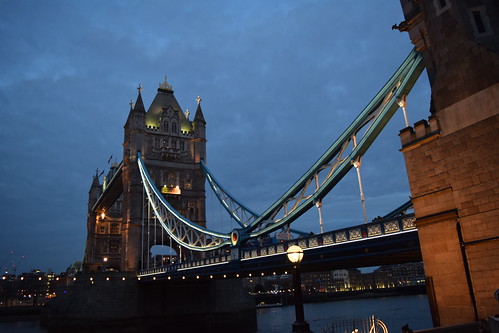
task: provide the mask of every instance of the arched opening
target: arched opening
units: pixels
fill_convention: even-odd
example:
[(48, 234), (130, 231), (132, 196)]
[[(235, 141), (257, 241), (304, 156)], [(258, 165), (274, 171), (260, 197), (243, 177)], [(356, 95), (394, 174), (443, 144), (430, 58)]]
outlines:
[(153, 245), (150, 249), (149, 254), (150, 252), (150, 262), (154, 264), (151, 266), (157, 267), (161, 267), (170, 265), (175, 263), (179, 261), (177, 252), (174, 248), (164, 245)]

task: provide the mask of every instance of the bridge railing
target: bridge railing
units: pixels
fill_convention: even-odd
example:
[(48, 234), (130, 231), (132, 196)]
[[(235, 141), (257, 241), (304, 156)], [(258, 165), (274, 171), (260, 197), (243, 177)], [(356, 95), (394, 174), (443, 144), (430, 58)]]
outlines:
[(204, 267), (223, 264), (231, 262), (231, 254), (224, 254), (200, 259), (190, 260), (181, 263), (177, 263), (165, 266), (142, 270), (140, 271), (139, 276), (155, 275), (162, 273), (176, 272), (188, 269), (199, 267)]
[(302, 237), (299, 238), (265, 246), (256, 246), (241, 250), (241, 260), (250, 259), (271, 255), (285, 253), (290, 246), (297, 245), (304, 249), (312, 248), (320, 246), (326, 246), (361, 240), (370, 238), (379, 237), (399, 232), (409, 231), (416, 229), (414, 214), (409, 214), (395, 219), (379, 219), (367, 224), (341, 229), (321, 234)]

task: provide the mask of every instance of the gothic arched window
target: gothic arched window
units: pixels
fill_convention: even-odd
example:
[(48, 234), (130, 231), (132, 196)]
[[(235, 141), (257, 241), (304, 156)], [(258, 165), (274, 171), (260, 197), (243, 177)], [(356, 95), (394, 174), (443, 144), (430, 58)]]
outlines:
[(176, 185), (176, 177), (174, 173), (172, 172), (168, 174), (168, 181), (167, 183), (169, 187), (175, 187)]
[(187, 218), (192, 221), (196, 219), (196, 210), (195, 203), (190, 202), (188, 203), (187, 214)]

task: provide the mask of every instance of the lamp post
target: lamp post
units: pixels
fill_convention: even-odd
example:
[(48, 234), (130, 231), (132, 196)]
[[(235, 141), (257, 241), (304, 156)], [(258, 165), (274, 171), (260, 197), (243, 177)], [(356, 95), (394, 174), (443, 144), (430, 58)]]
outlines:
[(308, 322), (305, 321), (304, 316), (303, 302), (301, 284), (301, 277), (299, 265), (303, 258), (303, 250), (298, 246), (294, 245), (289, 247), (287, 251), (287, 256), (289, 260), (293, 265), (293, 281), (294, 287), (295, 309), (295, 313), (296, 319), (292, 326), (292, 333), (311, 333), (310, 328)]

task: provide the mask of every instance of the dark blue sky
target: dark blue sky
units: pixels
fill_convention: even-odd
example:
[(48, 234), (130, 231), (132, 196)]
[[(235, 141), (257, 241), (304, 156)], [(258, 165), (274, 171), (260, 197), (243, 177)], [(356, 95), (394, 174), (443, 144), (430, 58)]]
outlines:
[[(407, 35), (390, 27), (404, 20), (399, 0), (319, 1), (306, 0), (250, 1), (44, 1), (2, 0), (0, 4), (0, 125), (0, 176), (0, 207), (2, 212), (0, 238), (0, 266), (24, 256), (18, 271), (33, 269), (62, 271), (74, 261), (82, 259), (85, 242), (88, 192), (95, 169), (107, 168), (110, 154), (120, 162), (122, 155), (123, 126), (127, 118), (130, 99), (136, 99), (138, 84), (142, 84), (144, 102), (147, 109), (166, 74), (182, 109), (196, 110), (196, 97), (200, 94), (207, 125), (209, 166), (223, 184), (245, 204), (258, 212), (265, 210), (307, 170), (371, 99), (413, 48)], [(404, 125), (402, 114), (397, 113), (363, 160), (362, 174), (369, 218), (384, 214), (409, 199), (409, 189), (398, 132)], [(324, 204), (323, 214), (327, 231), (363, 222), (356, 175), (351, 172), (330, 194)], [(408, 100), (409, 121), (413, 123), (428, 116), (429, 90), (427, 78), (424, 72)], [(299, 220), (297, 228), (319, 232), (318, 213), (314, 211)], [(220, 209), (208, 201), (208, 226), (217, 230)]]

